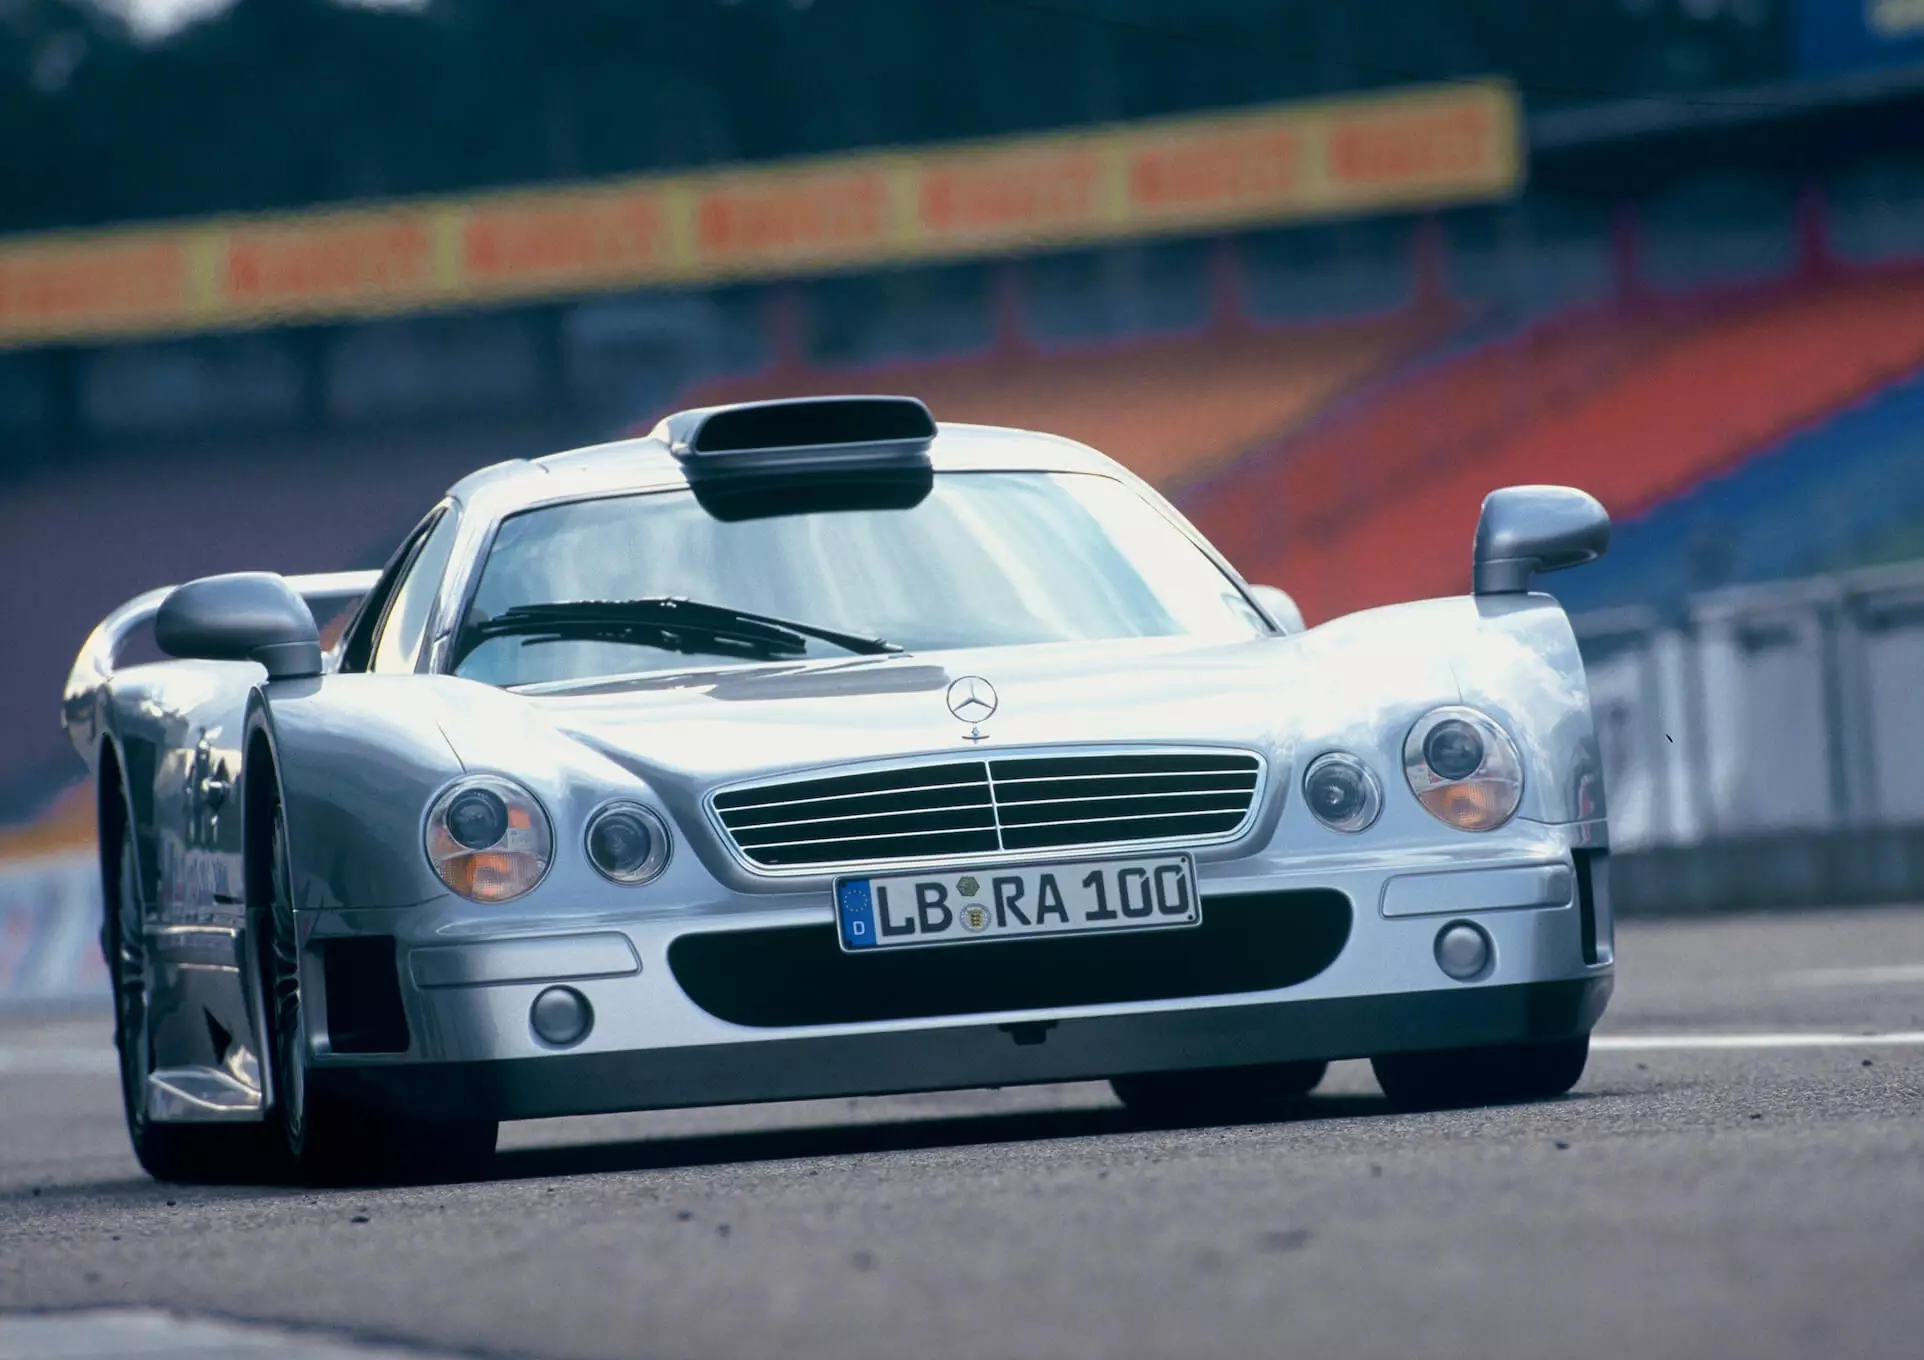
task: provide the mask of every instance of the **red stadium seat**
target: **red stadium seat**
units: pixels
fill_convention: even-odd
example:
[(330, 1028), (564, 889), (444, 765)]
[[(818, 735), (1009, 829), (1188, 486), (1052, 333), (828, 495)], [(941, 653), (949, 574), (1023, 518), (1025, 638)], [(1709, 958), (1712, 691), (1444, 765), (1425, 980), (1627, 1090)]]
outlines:
[(1528, 337), (1444, 364), (1407, 383), (1352, 421), (1332, 423), (1208, 490), (1189, 510), (1248, 574), (1289, 588), (1312, 620), (1401, 599), (1454, 592), (1467, 587), (1470, 537), (1483, 493), (1501, 484), (1550, 481), (1583, 485), (1619, 515), (1633, 514), (1731, 466), (1798, 425), (1820, 418), (1895, 375), (1924, 363), (1924, 274), (1909, 273), (1813, 283), (1691, 312), (1656, 309), (1564, 322), (1560, 332)]

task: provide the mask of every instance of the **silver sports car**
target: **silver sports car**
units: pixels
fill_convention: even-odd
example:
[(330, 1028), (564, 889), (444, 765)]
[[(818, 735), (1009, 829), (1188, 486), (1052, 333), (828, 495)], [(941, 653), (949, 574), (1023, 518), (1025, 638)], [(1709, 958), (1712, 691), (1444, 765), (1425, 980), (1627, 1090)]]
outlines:
[[(1592, 497), (1561, 487), (1510, 487), (1487, 498), (1474, 545), (1474, 594), (1367, 611), (1308, 629), (1282, 590), (1249, 585), (1151, 488), (1090, 448), (1043, 434), (935, 422), (919, 401), (865, 396), (684, 411), (641, 438), (482, 469), (450, 489), (377, 574), (219, 576), (138, 597), (103, 621), (82, 650), (65, 695), (64, 724), (97, 776), (105, 920), (127, 1120), (139, 1159), (156, 1177), (449, 1175), (489, 1156), (500, 1119), (1107, 1077), (1126, 1104), (1174, 1119), (1259, 1115), (1310, 1090), (1330, 1060), (1367, 1057), (1393, 1101), (1433, 1105), (1553, 1096), (1577, 1081), (1613, 981), (1605, 809), (1585, 678), (1565, 613), (1530, 578), (1601, 554), (1609, 519)], [(147, 624), (168, 662), (117, 665)], [(325, 650), (314, 619), (351, 609), (352, 622)]]

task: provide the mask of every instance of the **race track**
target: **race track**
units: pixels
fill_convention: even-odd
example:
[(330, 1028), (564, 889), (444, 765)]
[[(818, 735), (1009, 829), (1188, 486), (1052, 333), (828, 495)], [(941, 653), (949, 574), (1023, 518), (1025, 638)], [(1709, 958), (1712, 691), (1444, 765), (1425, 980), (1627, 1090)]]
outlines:
[(729, 1358), (1272, 1356), (1702, 1357), (1917, 1356), (1924, 1346), (1924, 909), (1622, 927), (1619, 989), (1586, 1078), (1573, 1097), (1542, 1105), (1424, 1115), (1391, 1114), (1362, 1064), (1343, 1064), (1293, 1120), (1225, 1128), (1149, 1127), (1118, 1109), (1102, 1084), (510, 1125), (494, 1181), (466, 1185), (318, 1192), (160, 1186), (141, 1177), (125, 1148), (104, 1019), (0, 1023), (0, 1355), (32, 1354), (4, 1311), (166, 1304), (203, 1318), (250, 1319), (453, 1354)]

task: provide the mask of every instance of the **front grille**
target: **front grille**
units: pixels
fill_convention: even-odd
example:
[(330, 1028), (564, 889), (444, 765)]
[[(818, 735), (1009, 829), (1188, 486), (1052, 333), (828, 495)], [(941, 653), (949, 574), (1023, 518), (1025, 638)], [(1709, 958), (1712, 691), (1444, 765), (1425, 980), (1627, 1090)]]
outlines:
[(941, 762), (732, 789), (714, 795), (712, 808), (743, 857), (759, 867), (786, 868), (928, 859), (1003, 852), (1226, 838), (1240, 829), (1254, 807), (1262, 766), (1254, 754), (1216, 751), (1160, 752), (1032, 756)]
[(697, 1005), (723, 1020), (751, 1027), (809, 1026), (1162, 1000), (1271, 990), (1298, 984), (1325, 970), (1341, 952), (1351, 932), (1352, 910), (1348, 896), (1327, 888), (1203, 897), (1203, 923), (1195, 928), (1086, 934), (975, 942), (964, 945), (843, 952), (832, 924), (683, 934), (668, 947), (668, 962), (677, 982)]

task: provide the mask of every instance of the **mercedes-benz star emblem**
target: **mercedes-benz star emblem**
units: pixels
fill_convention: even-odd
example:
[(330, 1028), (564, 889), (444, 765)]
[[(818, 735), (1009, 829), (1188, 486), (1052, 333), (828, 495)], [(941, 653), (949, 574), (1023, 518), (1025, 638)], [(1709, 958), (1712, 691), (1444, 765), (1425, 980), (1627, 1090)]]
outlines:
[(979, 726), (996, 712), (998, 704), (997, 694), (992, 684), (983, 677), (970, 675), (961, 677), (952, 682), (947, 691), (947, 703), (952, 716), (972, 726), (964, 740), (981, 741), (986, 738)]

